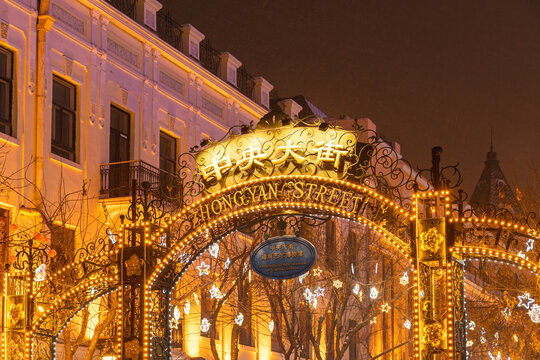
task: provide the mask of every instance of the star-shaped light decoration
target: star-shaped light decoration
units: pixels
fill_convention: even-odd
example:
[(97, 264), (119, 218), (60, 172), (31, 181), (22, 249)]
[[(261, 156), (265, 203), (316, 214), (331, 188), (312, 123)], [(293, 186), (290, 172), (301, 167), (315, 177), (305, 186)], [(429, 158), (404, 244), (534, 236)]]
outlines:
[(405, 324), (403, 324), (405, 328), (410, 329), (412, 324), (411, 324), (410, 320), (407, 319), (404, 323)]
[(313, 296), (313, 294), (309, 288), (307, 288), (305, 289), (303, 294), (306, 300), (306, 301), (310, 302)]
[(221, 299), (225, 296), (215, 284), (213, 284), (211, 289), (209, 290), (211, 298)]
[(529, 293), (524, 293), (523, 295), (519, 296), (518, 297), (519, 300), (518, 307), (520, 307), (522, 306), (529, 310), (531, 305), (535, 302), (535, 300), (531, 298)]
[(316, 287), (318, 288), (314, 291), (313, 295), (316, 297), (320, 297), (324, 296), (324, 291), (325, 289), (320, 287)]
[(193, 293), (193, 296), (195, 301), (198, 306), (199, 304), (199, 299), (197, 294), (195, 293)]
[(333, 286), (337, 289), (341, 288), (343, 284), (340, 280), (337, 279), (333, 281)]
[(208, 319), (204, 318), (201, 320), (201, 324), (200, 326), (201, 332), (205, 333), (209, 331), (210, 325), (210, 323)]
[(403, 275), (399, 280), (401, 285), (405, 286), (406, 285), (409, 283), (409, 279), (407, 271), (406, 273), (405, 271)]
[(312, 270), (313, 271), (313, 275), (318, 277), (321, 276), (321, 275), (323, 271), (319, 268), (321, 267), (318, 267)]
[(241, 326), (244, 320), (244, 315), (241, 313), (240, 313), (236, 316), (235, 320), (234, 320), (237, 325)]
[(184, 305), (184, 308), (183, 309), (185, 314), (188, 315), (189, 315), (190, 311), (190, 302), (188, 299)]
[(529, 239), (526, 243), (527, 249), (526, 247), (526, 252), (528, 252), (534, 249), (534, 241), (533, 239)]
[(376, 317), (374, 317), (370, 320), (370, 324), (375, 324), (376, 322)]
[(360, 291), (360, 285), (357, 283), (356, 283), (353, 288), (353, 290), (352, 290), (355, 295), (358, 295)]
[(373, 287), (372, 287), (370, 291), (370, 298), (372, 299), (376, 299), (378, 296), (378, 292), (377, 288)]
[(381, 307), (381, 311), (387, 313), (388, 313), (391, 308), (388, 303), (384, 303)]
[(474, 321), (470, 321), (469, 323), (468, 321), (468, 326), (467, 326), (469, 330), (474, 330), (476, 327), (476, 325)]
[(227, 269), (230, 267), (230, 258), (227, 258), (224, 265), (224, 268)]
[(211, 245), (208, 250), (211, 256), (215, 258), (217, 258), (219, 253), (219, 245), (216, 243), (215, 243)]
[(517, 255), (517, 256), (522, 258), (524, 259), (528, 259), (523, 251), (520, 250)]
[(208, 275), (209, 275), (209, 273), (210, 265), (206, 265), (203, 260), (200, 265), (195, 268), (199, 271), (199, 276)]
[(303, 274), (298, 278), (300, 283), (302, 283), (304, 279), (308, 274), (310, 272), (305, 272), (307, 273)]
[(473, 346), (474, 343), (473, 340), (468, 340), (466, 343), (466, 347), (470, 347)]
[(511, 309), (510, 307), (506, 307), (504, 311), (502, 311), (502, 312), (506, 319), (508, 319), (511, 315)]
[(270, 333), (272, 333), (274, 329), (274, 322), (275, 321), (271, 320), (268, 325), (269, 327)]
[(532, 322), (536, 323), (540, 323), (540, 306), (537, 304), (533, 304), (528, 312)]

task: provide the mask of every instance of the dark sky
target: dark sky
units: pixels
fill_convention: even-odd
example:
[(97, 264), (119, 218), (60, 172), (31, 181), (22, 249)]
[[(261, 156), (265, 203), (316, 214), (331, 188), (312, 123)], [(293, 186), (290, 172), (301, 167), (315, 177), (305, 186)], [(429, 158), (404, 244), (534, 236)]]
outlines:
[(531, 169), (540, 169), (540, 0), (397, 1), (289, 0), (161, 0), (182, 23), (191, 23), (208, 37), (217, 49), (230, 52), (247, 66), (249, 73), (263, 76), (277, 88), (280, 97), (302, 94), (328, 114), (371, 118), (387, 139), (398, 141), (405, 157), (415, 164), (426, 168), (430, 165), (431, 147), (438, 145), (444, 147), (443, 164), (458, 163), (465, 178), (464, 189), (470, 194), (480, 175), (489, 145), (492, 126), (495, 146), (503, 171), (512, 183), (532, 183)]

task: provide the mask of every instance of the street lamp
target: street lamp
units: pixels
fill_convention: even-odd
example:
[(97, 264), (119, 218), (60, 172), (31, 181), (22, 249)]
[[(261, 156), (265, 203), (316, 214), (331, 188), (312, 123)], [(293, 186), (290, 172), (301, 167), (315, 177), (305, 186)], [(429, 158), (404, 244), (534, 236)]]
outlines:
[(108, 351), (101, 355), (101, 360), (117, 360), (117, 355), (111, 346)]

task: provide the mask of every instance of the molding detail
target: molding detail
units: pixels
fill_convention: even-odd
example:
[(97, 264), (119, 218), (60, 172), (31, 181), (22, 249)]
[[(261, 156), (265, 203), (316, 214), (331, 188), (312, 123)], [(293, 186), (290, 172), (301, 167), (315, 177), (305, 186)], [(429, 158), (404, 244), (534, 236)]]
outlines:
[(7, 39), (8, 36), (9, 24), (2, 21), (0, 24), (0, 37), (3, 39)]
[(52, 4), (52, 15), (62, 23), (78, 33), (82, 35), (86, 35), (85, 28), (85, 22), (81, 19), (72, 14), (71, 12), (61, 7), (56, 4)]
[(137, 67), (138, 63), (138, 58), (137, 54), (129, 50), (112, 39), (108, 37), (107, 40), (107, 49), (114, 55), (120, 59), (136, 67)]
[(202, 97), (202, 108), (218, 116), (221, 118), (223, 117), (223, 107), (216, 103), (205, 97)]
[(165, 72), (160, 70), (159, 75), (159, 81), (168, 88), (173, 91), (183, 96), (184, 94), (184, 84), (175, 78), (169, 75)]

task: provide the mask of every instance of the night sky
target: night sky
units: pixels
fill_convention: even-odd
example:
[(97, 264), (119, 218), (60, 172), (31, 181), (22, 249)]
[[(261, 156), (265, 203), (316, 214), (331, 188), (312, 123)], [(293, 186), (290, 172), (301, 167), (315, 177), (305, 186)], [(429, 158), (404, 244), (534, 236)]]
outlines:
[(512, 184), (533, 183), (532, 169), (540, 170), (540, 1), (508, 0), (429, 1), (257, 0), (161, 0), (182, 23), (191, 23), (208, 37), (219, 51), (228, 51), (244, 63), (251, 74), (263, 76), (275, 86), (280, 97), (302, 94), (327, 114), (371, 118), (387, 139), (399, 142), (404, 156), (416, 166), (430, 167), (431, 146), (443, 146), (443, 164), (459, 163), (465, 179), (463, 188), (470, 194), (481, 173), (490, 142), (490, 128), (493, 128), (494, 145), (503, 171)]

